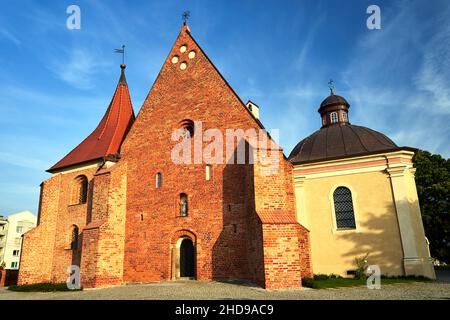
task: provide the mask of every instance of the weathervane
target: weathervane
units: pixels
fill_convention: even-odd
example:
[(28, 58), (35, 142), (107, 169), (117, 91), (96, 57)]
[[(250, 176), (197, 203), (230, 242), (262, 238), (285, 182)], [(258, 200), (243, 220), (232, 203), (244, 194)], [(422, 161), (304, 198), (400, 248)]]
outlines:
[(182, 15), (182, 18), (184, 22), (184, 25), (186, 25), (187, 21), (188, 20), (190, 16), (190, 12), (189, 11), (185, 11)]
[(331, 78), (330, 81), (328, 83), (330, 91), (330, 94), (333, 95), (334, 95), (334, 82)]
[(115, 49), (115, 53), (121, 53), (122, 55), (122, 64), (124, 64), (125, 50), (125, 45), (122, 45), (122, 49)]

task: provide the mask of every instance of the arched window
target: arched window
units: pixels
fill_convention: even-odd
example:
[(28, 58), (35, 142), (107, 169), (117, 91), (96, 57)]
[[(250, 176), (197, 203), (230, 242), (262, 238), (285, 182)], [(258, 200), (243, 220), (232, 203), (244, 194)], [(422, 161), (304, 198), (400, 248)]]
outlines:
[(354, 229), (356, 228), (352, 197), (351, 191), (345, 187), (339, 187), (334, 191), (333, 196), (334, 204), (336, 220), (336, 225), (338, 229)]
[(211, 169), (212, 169), (211, 165), (206, 165), (205, 172), (205, 178), (207, 181), (211, 180)]
[(72, 229), (71, 240), (71, 249), (73, 250), (77, 250), (78, 248), (79, 230), (77, 226), (75, 224)]
[(156, 188), (161, 188), (162, 184), (162, 175), (159, 171), (156, 175)]
[(337, 123), (338, 121), (338, 116), (337, 112), (333, 112), (330, 114), (331, 122), (332, 123)]
[(87, 199), (88, 185), (88, 181), (86, 176), (82, 175), (77, 177), (76, 177), (73, 183), (72, 188), (71, 200), (71, 204), (81, 204), (86, 203)]
[(185, 119), (179, 123), (179, 127), (183, 130), (183, 137), (187, 139), (193, 138), (195, 130), (195, 125), (194, 121), (187, 119)]
[(183, 193), (181, 193), (180, 196), (180, 216), (187, 216), (188, 214), (188, 198), (187, 194)]

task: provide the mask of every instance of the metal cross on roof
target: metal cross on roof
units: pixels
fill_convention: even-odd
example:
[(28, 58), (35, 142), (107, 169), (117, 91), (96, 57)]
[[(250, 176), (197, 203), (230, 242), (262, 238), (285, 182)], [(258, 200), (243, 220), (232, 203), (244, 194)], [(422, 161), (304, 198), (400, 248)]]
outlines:
[(184, 24), (186, 24), (188, 19), (190, 18), (190, 13), (189, 11), (185, 11), (182, 15), (182, 18), (184, 22)]
[(330, 91), (330, 94), (333, 95), (334, 93), (334, 82), (331, 78), (330, 81), (328, 83)]
[(122, 55), (122, 64), (124, 64), (125, 49), (125, 45), (122, 45), (122, 49), (115, 49), (115, 53), (121, 53)]

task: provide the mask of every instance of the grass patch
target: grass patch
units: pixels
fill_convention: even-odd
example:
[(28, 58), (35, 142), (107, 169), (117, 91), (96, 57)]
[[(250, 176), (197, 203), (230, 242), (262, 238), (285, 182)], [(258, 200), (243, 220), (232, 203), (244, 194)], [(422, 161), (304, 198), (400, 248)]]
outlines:
[(78, 289), (72, 290), (68, 288), (66, 283), (56, 283), (58, 284), (50, 283), (36, 283), (38, 284), (22, 285), (12, 285), (8, 287), (8, 290), (19, 292), (46, 292), (67, 291), (80, 291), (83, 289)]
[[(339, 276), (331, 275), (332, 276), (324, 275), (315, 275), (314, 278), (302, 278), (302, 286), (316, 289), (335, 288), (343, 287), (366, 286), (366, 279), (344, 278)], [(381, 285), (385, 285), (399, 283), (411, 283), (416, 282), (431, 281), (430, 279), (423, 277), (410, 276), (404, 277), (389, 277), (381, 276)]]

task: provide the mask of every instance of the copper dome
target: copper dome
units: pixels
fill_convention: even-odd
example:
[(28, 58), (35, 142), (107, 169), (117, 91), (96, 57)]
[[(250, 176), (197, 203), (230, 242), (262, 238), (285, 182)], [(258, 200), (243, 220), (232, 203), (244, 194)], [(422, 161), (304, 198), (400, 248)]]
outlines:
[(397, 145), (385, 135), (381, 133), (365, 127), (347, 124), (345, 125), (333, 125), (325, 127), (315, 132), (298, 143), (289, 156), (289, 161), (295, 163), (321, 161), (367, 154), (372, 153), (388, 151), (399, 149)]
[(350, 106), (346, 99), (341, 96), (332, 94), (326, 98), (321, 104), (319, 109), (318, 112), (321, 113), (321, 111), (327, 107), (341, 105), (349, 107)]

